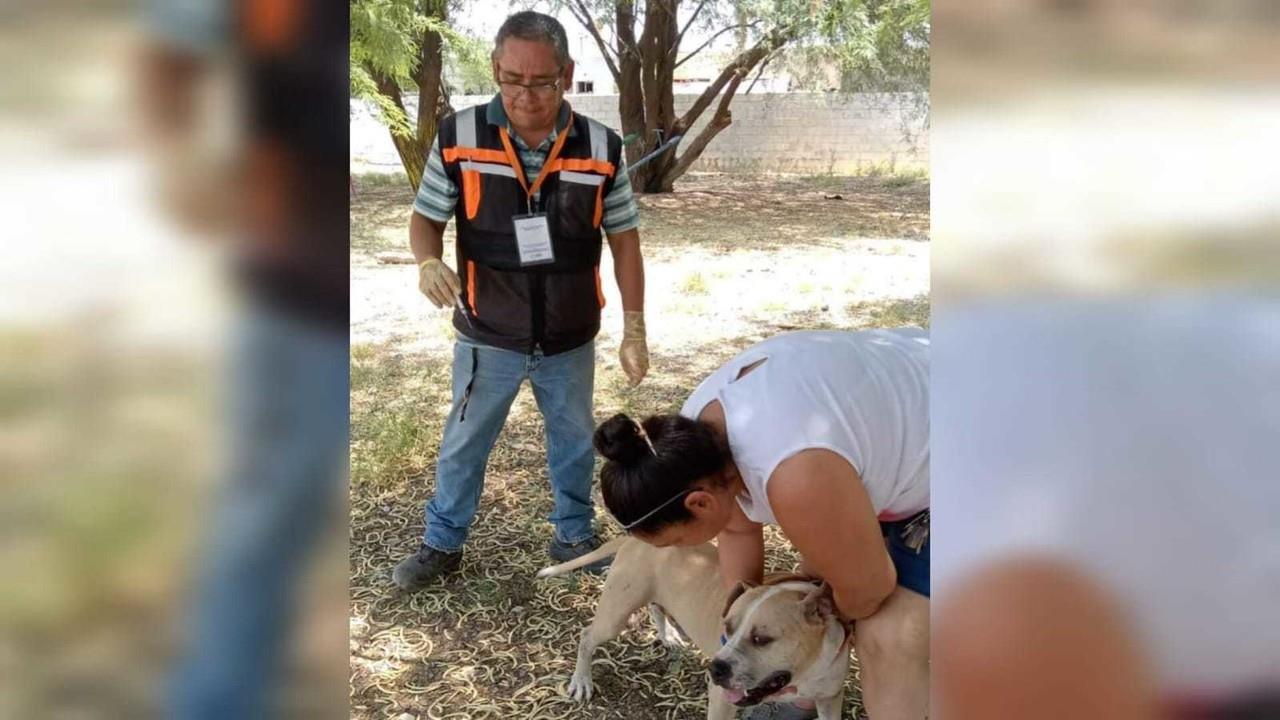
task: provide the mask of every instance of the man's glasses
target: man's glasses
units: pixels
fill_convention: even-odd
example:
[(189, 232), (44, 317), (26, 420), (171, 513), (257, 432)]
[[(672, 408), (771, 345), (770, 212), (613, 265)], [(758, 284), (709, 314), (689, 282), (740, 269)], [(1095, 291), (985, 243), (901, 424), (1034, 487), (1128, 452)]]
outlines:
[(561, 79), (557, 77), (556, 81), (527, 84), (516, 82), (498, 80), (502, 95), (509, 99), (517, 99), (527, 92), (538, 98), (548, 98), (555, 94), (560, 88)]

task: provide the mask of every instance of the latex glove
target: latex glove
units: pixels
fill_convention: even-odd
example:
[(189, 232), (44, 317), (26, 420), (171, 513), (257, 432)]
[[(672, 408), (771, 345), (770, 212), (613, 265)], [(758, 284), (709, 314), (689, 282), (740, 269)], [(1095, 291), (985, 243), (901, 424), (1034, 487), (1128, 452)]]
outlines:
[(619, 350), (621, 365), (632, 387), (639, 384), (646, 374), (649, 367), (649, 353), (647, 348), (644, 315), (642, 311), (624, 311), (624, 320), (623, 337)]
[(453, 307), (455, 297), (459, 297), (461, 292), (461, 285), (457, 274), (446, 265), (439, 258), (431, 258), (419, 264), (419, 289), (438, 308)]

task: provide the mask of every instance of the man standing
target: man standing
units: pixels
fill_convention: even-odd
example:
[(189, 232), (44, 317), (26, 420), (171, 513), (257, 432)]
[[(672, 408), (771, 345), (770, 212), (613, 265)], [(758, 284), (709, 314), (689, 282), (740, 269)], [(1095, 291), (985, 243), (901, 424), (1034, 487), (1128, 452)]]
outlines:
[[(420, 269), (419, 288), (438, 307), (454, 307), (453, 324), (458, 333), (452, 370), (453, 400), (437, 464), (437, 492), (427, 505), (424, 544), (395, 567), (392, 580), (404, 590), (419, 590), (460, 565), (463, 545), (478, 506), (487, 460), (522, 382), (528, 378), (545, 422), (549, 471), (554, 497), (552, 559), (561, 563), (599, 547), (592, 523), (594, 341), (604, 301), (599, 271), (603, 233), (608, 237), (625, 316), (619, 362), (632, 385), (639, 384), (649, 367), (643, 315), (644, 282), (637, 213), (618, 135), (594, 120), (574, 113), (564, 98), (574, 72), (563, 27), (552, 17), (527, 10), (510, 16), (498, 31), (492, 56), (493, 74), (501, 92), (486, 105), (469, 108), (444, 119), (429, 156), (410, 222), (410, 241)], [(443, 232), (451, 214), (458, 225), (455, 269), (443, 262)]]
[[(324, 532), (337, 530), (337, 503), (346, 480), (349, 390), (349, 218), (342, 175), (348, 174), (348, 9), (336, 3), (253, 0), (193, 2), (158, 1), (147, 4), (149, 30), (142, 65), (143, 113), (165, 208), (182, 227), (204, 233), (221, 230), (233, 236), (234, 275), (239, 292), (228, 382), (220, 388), (226, 408), (224, 471), (208, 534), (200, 543), (190, 607), (186, 609), (186, 651), (174, 662), (163, 716), (180, 720), (275, 717), (300, 582)], [(229, 66), (234, 70), (243, 145), (233, 158), (239, 173), (221, 172), (187, 149), (199, 146), (207, 127), (201, 91)]]

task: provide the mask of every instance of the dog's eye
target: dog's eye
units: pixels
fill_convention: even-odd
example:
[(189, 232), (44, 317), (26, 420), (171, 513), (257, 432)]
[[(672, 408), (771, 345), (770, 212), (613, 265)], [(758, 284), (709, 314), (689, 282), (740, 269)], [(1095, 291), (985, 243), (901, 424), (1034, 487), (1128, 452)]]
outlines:
[(773, 641), (773, 638), (753, 633), (751, 639), (752, 644), (758, 647), (764, 647)]

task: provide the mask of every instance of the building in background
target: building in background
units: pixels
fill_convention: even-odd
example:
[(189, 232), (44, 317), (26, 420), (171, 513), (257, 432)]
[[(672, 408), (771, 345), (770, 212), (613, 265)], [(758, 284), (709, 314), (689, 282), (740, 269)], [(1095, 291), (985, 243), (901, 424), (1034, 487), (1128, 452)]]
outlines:
[(561, 13), (557, 17), (564, 26), (569, 40), (570, 53), (575, 62), (574, 86), (568, 89), (568, 93), (574, 95), (605, 95), (616, 94), (618, 90), (612, 74), (595, 41), (587, 30), (568, 13)]
[[(675, 69), (672, 91), (676, 94), (701, 94), (710, 86), (737, 54), (736, 48), (730, 43), (728, 47), (719, 50), (708, 48)], [(793, 78), (784, 69), (766, 66), (758, 78), (754, 72), (743, 83), (737, 92), (744, 96), (750, 88), (750, 94), (777, 93), (790, 92)], [(685, 43), (696, 49), (697, 44)]]

